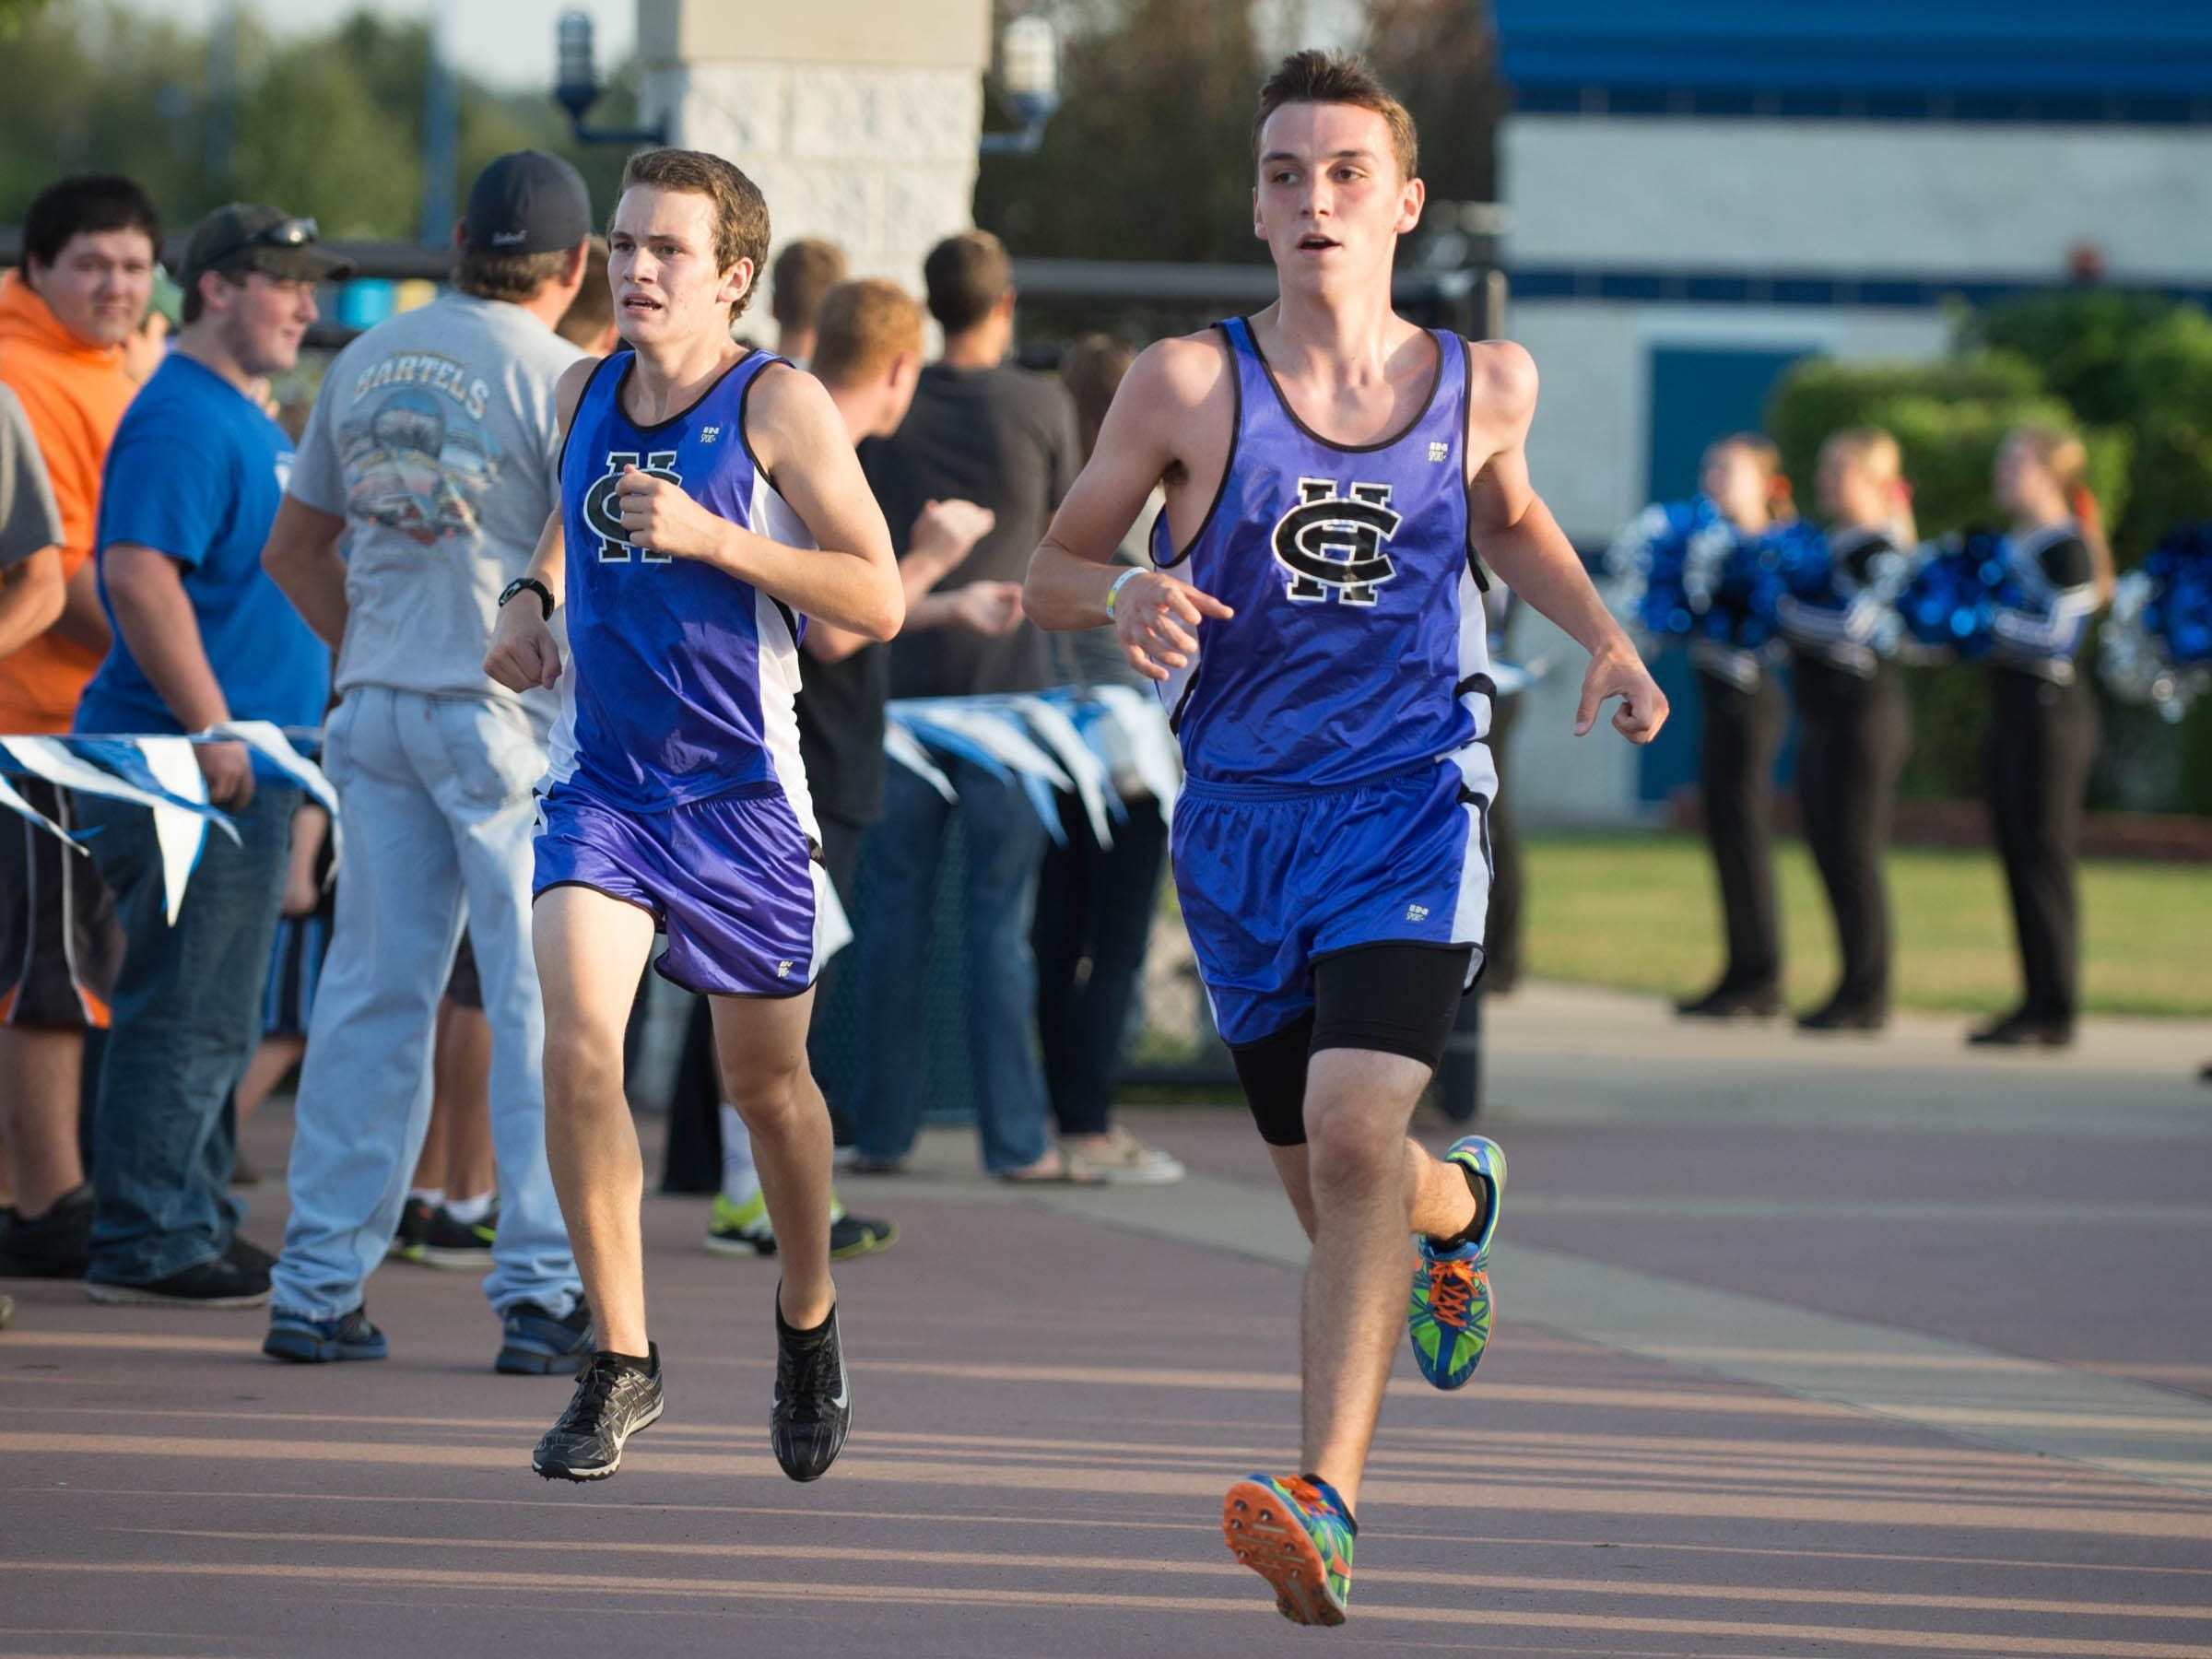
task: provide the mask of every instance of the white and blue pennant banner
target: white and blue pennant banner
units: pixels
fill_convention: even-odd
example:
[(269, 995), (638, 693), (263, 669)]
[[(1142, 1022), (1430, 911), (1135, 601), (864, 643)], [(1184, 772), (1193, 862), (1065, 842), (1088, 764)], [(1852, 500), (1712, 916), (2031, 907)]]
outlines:
[(197, 744), (237, 741), (252, 750), (260, 764), (301, 788), (331, 815), (334, 855), (342, 855), (337, 797), (321, 770), (302, 755), (286, 731), (264, 720), (228, 723), (191, 735), (0, 735), (0, 808), (9, 809), (53, 835), (79, 855), (87, 853), (82, 842), (36, 809), (7, 779), (8, 772), (36, 778), (74, 793), (124, 801), (150, 809), (161, 854), (168, 920), (174, 924), (211, 828), (237, 842), (238, 832), (227, 816), (208, 802), (205, 782), (192, 750)]
[[(1022, 788), (1054, 841), (1065, 841), (1058, 797), (1075, 796), (1100, 847), (1112, 847), (1112, 824), (1126, 816), (1125, 802), (1148, 797), (1158, 802), (1163, 816), (1171, 812), (1182, 783), (1181, 750), (1157, 698), (1133, 687), (1108, 685), (1090, 688), (1064, 688), (1030, 694), (892, 700), (887, 707), (886, 757), (920, 777), (949, 803), (959, 796), (947, 767), (961, 760)], [(1541, 677), (1547, 665), (1521, 665), (1500, 660), (1491, 668), (1500, 699), (1517, 694)]]
[(1065, 688), (1030, 694), (892, 700), (887, 706), (886, 757), (921, 778), (949, 802), (959, 797), (947, 768), (963, 761), (1022, 788), (1053, 840), (1065, 841), (1058, 798), (1065, 794), (1077, 800), (1099, 846), (1111, 848), (1113, 820), (1126, 817), (1126, 801), (1150, 796), (1170, 812), (1181, 786), (1181, 758), (1166, 716), (1155, 699), (1130, 687), (1108, 686), (1086, 688)]

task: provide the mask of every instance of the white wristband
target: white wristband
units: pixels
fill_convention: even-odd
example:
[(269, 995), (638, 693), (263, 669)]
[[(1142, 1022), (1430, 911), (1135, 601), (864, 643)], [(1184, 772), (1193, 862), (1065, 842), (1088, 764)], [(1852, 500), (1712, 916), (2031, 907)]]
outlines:
[(1121, 592), (1131, 581), (1147, 572), (1140, 567), (1135, 567), (1126, 571), (1116, 579), (1108, 591), (1105, 602), (1105, 609), (1110, 621), (1115, 618), (1118, 596)]

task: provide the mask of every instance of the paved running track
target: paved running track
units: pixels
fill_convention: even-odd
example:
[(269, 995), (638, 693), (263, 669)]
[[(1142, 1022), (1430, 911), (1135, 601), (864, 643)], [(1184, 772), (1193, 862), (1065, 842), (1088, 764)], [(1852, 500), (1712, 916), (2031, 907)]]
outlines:
[[(1008, 1194), (976, 1176), (971, 1136), (933, 1131), (914, 1175), (845, 1183), (848, 1203), (898, 1216), (902, 1242), (841, 1273), (858, 1423), (843, 1461), (818, 1486), (783, 1481), (766, 1450), (772, 1267), (700, 1253), (703, 1201), (651, 1199), (645, 1218), (654, 1327), (668, 1366), (671, 1407), (608, 1485), (555, 1488), (528, 1473), (529, 1446), (567, 1398), (568, 1382), (494, 1377), (495, 1328), (470, 1277), (388, 1265), (370, 1294), (394, 1348), (388, 1363), (294, 1370), (257, 1356), (263, 1316), (94, 1308), (74, 1286), (11, 1282), (18, 1320), (0, 1339), (0, 1655), (836, 1654), (982, 1656), (1359, 1653), (2181, 1658), (2212, 1653), (2212, 1097), (2195, 1079), (2212, 1027), (2104, 1022), (2064, 1059), (1967, 1056), (1955, 1021), (1911, 1019), (1878, 1042), (1679, 1029), (1642, 999), (1537, 988), (1492, 1006), (1488, 1126), (1512, 1159), (1498, 1260), (1499, 1335), (1474, 1385), (1451, 1397), (1428, 1391), (1401, 1354), (1364, 1501), (1351, 1624), (1338, 1631), (1293, 1630), (1218, 1541), (1218, 1494), (1248, 1469), (1294, 1469), (1296, 1236), (1241, 1112), (1199, 1109), (1131, 1115), (1193, 1166), (1189, 1183), (1148, 1192)], [(281, 1232), (282, 1187), (257, 1194), (247, 1232), (272, 1247)], [(264, 1167), (282, 1167), (280, 1107), (251, 1136)]]

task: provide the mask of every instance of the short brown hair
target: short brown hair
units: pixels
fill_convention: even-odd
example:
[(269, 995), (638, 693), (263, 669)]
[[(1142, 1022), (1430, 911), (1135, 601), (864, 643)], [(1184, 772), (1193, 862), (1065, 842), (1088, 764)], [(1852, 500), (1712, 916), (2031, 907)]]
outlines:
[(606, 238), (594, 233), (589, 241), (582, 283), (555, 328), (557, 333), (572, 344), (588, 347), (598, 344), (614, 319), (612, 294), (608, 279), (608, 252)]
[(1088, 459), (1119, 384), (1135, 359), (1135, 352), (1126, 344), (1102, 333), (1081, 336), (1068, 346), (1059, 366), (1060, 376), (1076, 406), (1083, 453)]
[(1252, 150), (1255, 168), (1261, 156), (1262, 130), (1271, 115), (1285, 105), (1307, 103), (1344, 104), (1370, 110), (1384, 118), (1402, 180), (1418, 177), (1418, 140), (1414, 121), (1404, 104), (1387, 91), (1364, 58), (1353, 53), (1330, 53), (1310, 48), (1287, 56), (1263, 86), (1252, 130)]
[(1012, 286), (1011, 261), (997, 236), (977, 229), (958, 234), (937, 243), (924, 259), (924, 273), (928, 309), (947, 334), (961, 334), (980, 324)]
[(752, 262), (754, 279), (730, 310), (733, 321), (746, 310), (767, 256), (771, 237), (770, 211), (759, 190), (744, 172), (729, 161), (707, 152), (668, 147), (641, 151), (630, 157), (625, 166), (617, 200), (637, 186), (701, 194), (709, 199), (714, 213), (713, 254), (718, 271), (730, 271), (741, 259)]
[(808, 330), (816, 328), (824, 300), (830, 290), (845, 280), (848, 264), (841, 249), (824, 239), (802, 238), (789, 243), (777, 254), (772, 266), (771, 317), (785, 330)]
[(519, 303), (534, 299), (547, 282), (557, 279), (566, 268), (571, 251), (557, 250), (542, 253), (500, 253), (464, 248), (451, 272), (451, 284), (465, 294), (483, 300)]
[(819, 307), (812, 370), (826, 384), (847, 385), (864, 382), (882, 373), (901, 352), (919, 356), (924, 347), (924, 318), (922, 305), (895, 283), (883, 278), (863, 278), (831, 288)]

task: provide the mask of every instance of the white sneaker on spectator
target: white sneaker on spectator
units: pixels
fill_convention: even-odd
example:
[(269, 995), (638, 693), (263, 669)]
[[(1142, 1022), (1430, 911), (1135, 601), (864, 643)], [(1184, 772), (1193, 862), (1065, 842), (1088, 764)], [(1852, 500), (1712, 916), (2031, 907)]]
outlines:
[(1065, 1145), (1090, 1169), (1110, 1182), (1127, 1184), (1167, 1184), (1182, 1181), (1187, 1173), (1184, 1164), (1166, 1151), (1143, 1141), (1125, 1126), (1116, 1124), (1104, 1135), (1071, 1137)]

